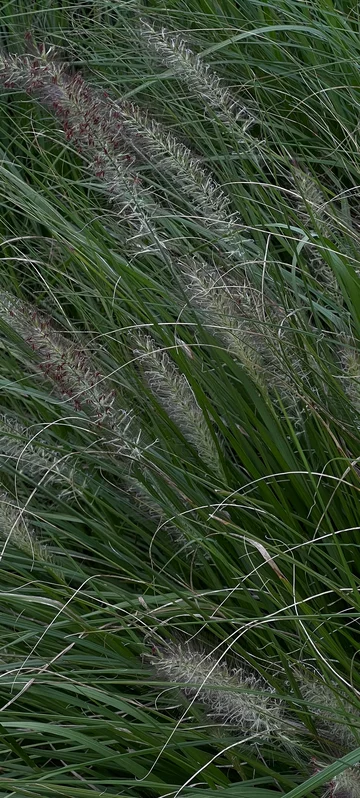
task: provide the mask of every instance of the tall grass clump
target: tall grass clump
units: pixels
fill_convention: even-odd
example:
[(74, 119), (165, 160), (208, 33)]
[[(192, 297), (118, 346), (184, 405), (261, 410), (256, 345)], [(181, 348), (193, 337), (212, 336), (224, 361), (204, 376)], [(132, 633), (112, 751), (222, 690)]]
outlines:
[(0, 796), (86, 798), (123, 795), (132, 798), (221, 796), (359, 798), (360, 748), (359, 610), (360, 322), (358, 178), (360, 50), (356, 9), (346, 2), (235, 4), (150, 0), (145, 4), (13, 0), (0, 7), (0, 350), (0, 607)]

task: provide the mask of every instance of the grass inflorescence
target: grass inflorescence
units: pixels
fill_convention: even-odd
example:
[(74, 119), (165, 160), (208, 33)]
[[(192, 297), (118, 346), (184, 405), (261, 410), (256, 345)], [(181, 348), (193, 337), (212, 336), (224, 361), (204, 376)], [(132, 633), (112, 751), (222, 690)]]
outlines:
[(0, 8), (0, 216), (1, 238), (0, 311), (0, 469), (1, 655), (0, 796), (87, 798), (106, 795), (151, 798), (220, 794), (266, 798), (273, 794), (360, 797), (359, 615), (360, 287), (358, 190), (359, 102), (357, 86), (360, 58), (356, 9), (345, 2), (234, 4), (152, 0), (143, 7), (135, 4), (41, 0), (38, 8), (16, 0)]

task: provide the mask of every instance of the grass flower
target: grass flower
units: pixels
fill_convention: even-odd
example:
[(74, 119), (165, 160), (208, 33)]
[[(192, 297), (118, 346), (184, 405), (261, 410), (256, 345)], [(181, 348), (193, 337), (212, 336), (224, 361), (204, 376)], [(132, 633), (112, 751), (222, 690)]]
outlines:
[(350, 406), (359, 418), (360, 416), (360, 358), (357, 346), (355, 340), (348, 340), (345, 345), (341, 346), (340, 351), (340, 379), (343, 389), (349, 400)]
[(248, 283), (244, 282), (243, 292), (238, 292), (241, 297), (241, 309), (237, 307), (234, 297), (233, 292), (219, 272), (198, 259), (183, 263), (183, 281), (186, 293), (190, 301), (203, 313), (206, 324), (211, 326), (213, 333), (220, 338), (228, 350), (240, 360), (255, 382), (262, 384), (262, 362), (258, 349), (256, 336), (252, 333), (248, 317), (250, 308), (254, 320), (254, 308), (252, 304), (253, 293)]
[(308, 709), (315, 717), (320, 734), (333, 742), (346, 752), (359, 746), (360, 736), (360, 711), (356, 710), (354, 706), (348, 702), (344, 696), (330, 687), (326, 682), (309, 672), (298, 671), (297, 677), (302, 697), (307, 704)]
[(360, 767), (359, 765), (345, 769), (344, 771), (334, 778), (330, 784), (331, 794), (334, 798), (358, 798), (360, 794)]
[(331, 236), (331, 226), (329, 216), (327, 212), (327, 203), (323, 194), (315, 180), (309, 172), (296, 166), (293, 177), (295, 186), (299, 193), (298, 202), (298, 209), (306, 222), (309, 223), (313, 219), (325, 237)]
[(0, 494), (0, 534), (4, 541), (8, 541), (22, 551), (36, 560), (44, 562), (51, 562), (52, 558), (51, 554), (46, 546), (39, 542), (34, 531), (24, 520), (21, 511), (14, 501), (5, 491)]
[(248, 109), (236, 101), (218, 76), (201, 57), (193, 52), (179, 34), (173, 34), (164, 28), (156, 30), (148, 20), (142, 20), (140, 31), (148, 45), (158, 56), (162, 63), (171, 69), (178, 78), (184, 82), (191, 91), (203, 102), (207, 105), (227, 124), (232, 126), (237, 122), (245, 131), (254, 119)]
[(94, 369), (82, 346), (54, 329), (47, 318), (38, 313), (37, 309), (3, 291), (0, 295), (0, 318), (7, 323), (9, 327), (17, 333), (33, 351), (37, 358), (39, 370), (56, 385), (57, 393), (67, 398), (77, 411), (87, 411), (100, 424), (106, 421), (111, 426), (116, 425), (116, 417), (114, 409), (115, 393), (101, 373)]
[(144, 375), (151, 390), (170, 417), (179, 428), (183, 435), (197, 451), (201, 459), (213, 470), (219, 471), (220, 467), (218, 452), (211, 432), (193, 391), (186, 377), (173, 362), (167, 352), (160, 350), (151, 336), (145, 337), (136, 338), (136, 354), (141, 356), (141, 364)]
[(121, 206), (127, 220), (135, 225), (138, 235), (148, 234), (164, 247), (152, 222), (158, 210), (149, 190), (145, 188), (135, 167), (136, 161), (143, 158), (145, 154), (163, 170), (177, 179), (178, 184), (206, 223), (214, 237), (215, 242), (231, 256), (241, 262), (246, 256), (240, 222), (235, 215), (228, 212), (228, 199), (210, 173), (203, 169), (198, 160), (185, 145), (177, 141), (172, 134), (164, 131), (161, 125), (130, 103), (119, 103), (112, 101), (108, 95), (100, 92), (87, 83), (79, 73), (72, 75), (66, 71), (66, 65), (54, 59), (55, 50), (39, 48), (34, 56), (0, 56), (0, 80), (6, 88), (20, 88), (37, 97), (52, 110), (60, 122), (67, 139), (88, 163), (89, 168), (98, 179), (112, 201)]
[(33, 435), (28, 427), (22, 425), (13, 419), (3, 415), (0, 419), (0, 467), (9, 460), (19, 474), (29, 476), (36, 481), (41, 479), (42, 484), (57, 483), (67, 483), (73, 486), (76, 476), (74, 470), (70, 468), (67, 461), (59, 453), (44, 447), (41, 438)]
[(220, 339), (228, 351), (240, 361), (253, 380), (260, 388), (268, 390), (278, 390), (285, 399), (290, 390), (284, 368), (280, 363), (277, 338), (273, 330), (280, 324), (279, 309), (267, 307), (264, 320), (264, 309), (260, 301), (260, 295), (245, 278), (240, 286), (235, 288), (216, 270), (197, 258), (183, 263), (183, 281), (185, 290), (190, 302), (202, 312), (206, 326), (210, 326), (214, 335)]
[(209, 655), (186, 644), (163, 645), (150, 659), (159, 677), (165, 679), (183, 691), (188, 698), (195, 698), (203, 704), (209, 718), (231, 726), (239, 733), (250, 737), (254, 735), (259, 739), (253, 742), (273, 741), (287, 738), (288, 723), (284, 717), (281, 702), (275, 698), (273, 691), (265, 681), (245, 665), (231, 671), (225, 662), (218, 662), (213, 655)]
[(118, 103), (117, 107), (120, 111), (123, 124), (129, 135), (129, 141), (132, 145), (142, 156), (146, 155), (162, 171), (168, 176), (176, 179), (177, 185), (190, 200), (201, 215), (207, 216), (211, 220), (227, 221), (229, 217), (229, 200), (210, 172), (203, 168), (200, 161), (191, 151), (170, 132), (164, 129), (158, 121), (150, 117), (147, 112), (132, 104), (132, 103)]
[(112, 444), (122, 453), (136, 459), (140, 456), (140, 432), (136, 427), (132, 413), (126, 410), (116, 407), (116, 392), (107, 379), (98, 371), (80, 343), (54, 329), (49, 319), (39, 313), (37, 309), (6, 292), (1, 292), (0, 297), (0, 319), (21, 337), (34, 354), (39, 372), (52, 383), (58, 396), (77, 411), (86, 414), (104, 431), (108, 431), (112, 436)]
[[(333, 229), (330, 216), (327, 210), (327, 201), (315, 180), (307, 170), (303, 170), (296, 166), (293, 175), (293, 180), (298, 193), (297, 206), (299, 217), (306, 228), (311, 230), (315, 226), (316, 230), (325, 238), (333, 238)], [(334, 273), (325, 260), (322, 254), (323, 250), (322, 246), (317, 246), (316, 241), (306, 248), (307, 255), (310, 271), (314, 277), (336, 297), (339, 298), (339, 288)]]
[(116, 103), (124, 128), (127, 132), (129, 145), (142, 159), (145, 155), (168, 179), (176, 179), (176, 187), (183, 195), (211, 233), (213, 242), (216, 246), (239, 263), (248, 260), (249, 240), (243, 236), (243, 224), (238, 214), (231, 212), (229, 199), (211, 173), (203, 167), (199, 159), (191, 151), (170, 132), (164, 129), (162, 125), (145, 111), (130, 103)]
[(97, 91), (83, 80), (80, 74), (71, 75), (67, 73), (65, 65), (54, 60), (54, 49), (39, 48), (34, 56), (0, 56), (0, 82), (7, 88), (18, 88), (38, 97), (44, 104), (52, 110), (60, 122), (67, 140), (72, 142), (75, 148), (88, 162), (90, 169), (104, 187), (111, 200), (121, 205), (128, 221), (134, 222), (141, 232), (151, 232), (149, 217), (154, 211), (155, 207), (149, 192), (145, 190), (134, 168), (134, 157), (126, 146), (120, 112), (114, 103), (108, 101), (108, 95)]

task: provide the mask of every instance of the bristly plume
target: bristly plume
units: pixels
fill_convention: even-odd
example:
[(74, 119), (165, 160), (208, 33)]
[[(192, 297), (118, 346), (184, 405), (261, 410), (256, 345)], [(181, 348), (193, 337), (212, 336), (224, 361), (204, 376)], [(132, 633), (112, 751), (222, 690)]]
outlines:
[(205, 326), (211, 329), (212, 334), (219, 338), (229, 352), (238, 359), (256, 384), (267, 391), (278, 391), (286, 405), (293, 402), (294, 387), (289, 385), (289, 379), (282, 363), (275, 330), (283, 319), (281, 310), (268, 301), (265, 308), (261, 301), (261, 294), (244, 278), (239, 286), (230, 285), (227, 279), (213, 268), (198, 258), (182, 262), (183, 273), (182, 278), (185, 291), (190, 301), (202, 314)]
[(28, 476), (33, 480), (37, 481), (41, 480), (42, 484), (58, 483), (75, 491), (75, 483), (79, 486), (84, 483), (85, 476), (78, 480), (78, 471), (69, 466), (67, 458), (63, 458), (58, 452), (51, 450), (44, 445), (42, 437), (34, 434), (34, 428), (30, 429), (9, 416), (1, 415), (0, 420), (0, 464), (6, 464), (9, 460), (18, 474)]
[(360, 766), (356, 764), (356, 766), (345, 769), (333, 779), (329, 786), (331, 791), (331, 796), (334, 798), (359, 798), (360, 792)]
[(217, 661), (215, 657), (193, 647), (186, 643), (170, 644), (164, 643), (151, 658), (151, 662), (156, 669), (159, 678), (165, 679), (184, 692), (187, 697), (197, 700), (203, 704), (209, 719), (229, 725), (240, 734), (250, 738), (254, 736), (253, 744), (260, 742), (282, 740), (287, 741), (290, 725), (284, 716), (281, 703), (274, 695), (274, 691), (257, 673), (244, 664), (232, 671), (224, 661)]
[(191, 150), (145, 111), (130, 103), (118, 102), (116, 106), (127, 134), (129, 147), (135, 151), (139, 158), (147, 158), (166, 176), (176, 180), (176, 189), (181, 191), (185, 199), (192, 207), (204, 226), (209, 230), (213, 244), (239, 264), (244, 264), (254, 257), (254, 242), (244, 235), (244, 225), (238, 213), (231, 211), (229, 199), (210, 171), (203, 167), (199, 158), (194, 155)]
[(215, 180), (212, 174), (203, 167), (198, 157), (193, 154), (189, 148), (177, 139), (175, 135), (168, 131), (145, 111), (129, 102), (116, 103), (121, 116), (123, 124), (129, 136), (129, 143), (138, 152), (141, 157), (146, 156), (166, 175), (170, 174), (177, 179), (177, 186), (187, 195), (201, 215), (224, 222), (229, 220), (229, 199)]
[(110, 199), (122, 207), (127, 220), (134, 224), (140, 232), (152, 232), (149, 220), (155, 209), (154, 203), (149, 193), (143, 186), (134, 168), (134, 159), (125, 143), (120, 113), (115, 104), (108, 101), (108, 94), (101, 93), (86, 83), (80, 74), (71, 75), (66, 72), (66, 65), (54, 61), (54, 50), (38, 47), (36, 56), (0, 56), (0, 81), (5, 87), (22, 89), (35, 96), (55, 113), (61, 124), (66, 137), (87, 161), (90, 169), (104, 187)]
[[(327, 210), (327, 202), (316, 181), (308, 171), (295, 166), (293, 172), (293, 182), (298, 194), (296, 206), (299, 216), (306, 228), (310, 231), (315, 227), (324, 238), (333, 238), (333, 227), (331, 223), (331, 217)], [(310, 272), (337, 299), (341, 298), (338, 284), (334, 273), (323, 257), (321, 244), (315, 241), (306, 247), (307, 256)]]
[(222, 473), (219, 461), (219, 455), (207, 422), (186, 377), (173, 362), (167, 352), (158, 347), (154, 340), (150, 336), (145, 337), (137, 336), (135, 343), (135, 353), (141, 356), (141, 367), (150, 388), (171, 419), (176, 423), (184, 436), (194, 447), (203, 461), (215, 472)]
[(130, 103), (117, 102), (87, 83), (80, 74), (72, 75), (66, 71), (66, 65), (54, 59), (54, 48), (45, 49), (40, 47), (33, 56), (0, 56), (0, 80), (6, 88), (20, 88), (35, 96), (53, 112), (60, 122), (66, 137), (86, 162), (111, 200), (121, 207), (124, 217), (136, 230), (135, 237), (145, 235), (159, 248), (164, 249), (166, 243), (157, 229), (156, 219), (160, 216), (160, 209), (143, 183), (136, 167), (145, 155), (156, 161), (157, 165), (177, 178), (180, 186), (209, 230), (214, 243), (239, 263), (248, 260), (246, 245), (249, 241), (243, 238), (241, 218), (227, 210), (228, 199), (211, 174), (204, 169), (186, 146), (177, 141), (173, 135), (164, 131), (160, 125)]
[(74, 409), (88, 411), (101, 424), (106, 420), (112, 427), (115, 421), (113, 408), (115, 393), (100, 372), (94, 370), (80, 342), (74, 343), (71, 338), (55, 330), (47, 318), (38, 313), (37, 309), (20, 300), (8, 293), (2, 292), (0, 296), (0, 318), (24, 340), (34, 353), (38, 362), (39, 370), (56, 385), (58, 394), (67, 398)]
[(15, 546), (34, 559), (43, 562), (51, 562), (52, 558), (51, 554), (46, 546), (39, 542), (33, 529), (25, 522), (20, 509), (12, 498), (5, 492), (0, 493), (0, 535), (4, 542)]
[(140, 433), (138, 429), (134, 430), (133, 415), (126, 410), (116, 407), (116, 393), (107, 378), (97, 371), (84, 349), (83, 344), (55, 330), (48, 318), (40, 314), (37, 309), (6, 292), (1, 292), (0, 297), (0, 319), (19, 335), (32, 351), (36, 360), (38, 369), (44, 377), (50, 380), (59, 396), (77, 411), (85, 413), (104, 430), (110, 432), (113, 440), (109, 441), (117, 448), (118, 452), (137, 459), (140, 455)]
[(329, 214), (327, 212), (327, 203), (324, 196), (315, 180), (309, 172), (296, 167), (293, 173), (293, 178), (295, 186), (299, 192), (298, 203), (298, 209), (306, 223), (310, 225), (312, 218), (318, 226), (321, 232), (328, 238), (331, 234), (331, 226)]
[(239, 104), (232, 96), (229, 90), (214, 71), (205, 63), (201, 57), (193, 52), (179, 34), (173, 34), (164, 28), (156, 30), (148, 20), (142, 20), (140, 30), (142, 35), (149, 46), (158, 56), (162, 63), (173, 70), (174, 74), (188, 86), (202, 102), (209, 106), (219, 117), (226, 124), (232, 127), (236, 125), (239, 133), (245, 131), (253, 121), (253, 116), (245, 106)]
[(319, 733), (339, 747), (340, 753), (347, 752), (360, 745), (360, 706), (358, 711), (337, 688), (332, 689), (325, 681), (311, 672), (303, 670), (296, 670), (296, 676), (301, 694), (308, 707), (309, 712), (315, 716)]
[(263, 368), (256, 335), (252, 332), (249, 320), (249, 309), (253, 319), (257, 317), (256, 310), (253, 305), (254, 293), (245, 279), (242, 292), (237, 291), (241, 299), (241, 307), (237, 306), (234, 300), (234, 293), (218, 271), (197, 258), (182, 262), (182, 274), (185, 291), (189, 299), (204, 315), (204, 323), (211, 328), (212, 333), (222, 341), (228, 350), (240, 360), (255, 382), (263, 385), (262, 376)]
[(344, 345), (340, 347), (340, 371), (341, 369), (340, 379), (343, 389), (347, 396), (351, 404), (352, 409), (358, 418), (358, 422), (360, 425), (360, 355), (355, 340), (347, 340)]

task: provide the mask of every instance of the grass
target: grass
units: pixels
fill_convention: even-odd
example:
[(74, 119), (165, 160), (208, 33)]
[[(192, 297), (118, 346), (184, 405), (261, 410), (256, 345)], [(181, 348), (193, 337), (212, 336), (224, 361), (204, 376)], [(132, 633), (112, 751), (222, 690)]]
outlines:
[(0, 796), (42, 796), (154, 798), (158, 796), (268, 798), (273, 795), (359, 798), (360, 741), (358, 653), (359, 584), (360, 318), (358, 181), (359, 159), (359, 19), (356, 7), (344, 0), (261, 2), (150, 0), (144, 4), (90, 0), (74, 2), (3, 0), (0, 11), (0, 196), (1, 261), (0, 284), (0, 503), (1, 561)]

